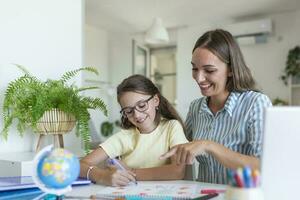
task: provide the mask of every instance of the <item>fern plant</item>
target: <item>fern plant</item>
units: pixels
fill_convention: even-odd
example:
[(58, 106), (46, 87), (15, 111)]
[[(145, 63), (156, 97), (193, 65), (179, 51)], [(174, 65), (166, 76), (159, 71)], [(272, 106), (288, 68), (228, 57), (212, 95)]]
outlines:
[(89, 109), (98, 109), (107, 115), (107, 109), (105, 103), (99, 98), (86, 97), (80, 94), (80, 93), (85, 90), (95, 89), (99, 87), (84, 87), (80, 88), (73, 84), (68, 84), (69, 80), (77, 75), (81, 71), (87, 71), (98, 75), (98, 71), (94, 68), (90, 67), (86, 67), (66, 72), (57, 80), (52, 80), (42, 81), (29, 73), (24, 67), (17, 65), (17, 67), (23, 71), (25, 74), (9, 83), (5, 93), (3, 107), (3, 111), (4, 127), (2, 131), (2, 134), (7, 140), (9, 128), (11, 126), (14, 119), (18, 119), (17, 128), (22, 137), (24, 130), (29, 127), (36, 131), (37, 129), (37, 121), (43, 116), (44, 112), (56, 108), (74, 116), (76, 120), (76, 135), (82, 137), (85, 152), (88, 153), (90, 150), (90, 144), (91, 138), (88, 123), (90, 119)]

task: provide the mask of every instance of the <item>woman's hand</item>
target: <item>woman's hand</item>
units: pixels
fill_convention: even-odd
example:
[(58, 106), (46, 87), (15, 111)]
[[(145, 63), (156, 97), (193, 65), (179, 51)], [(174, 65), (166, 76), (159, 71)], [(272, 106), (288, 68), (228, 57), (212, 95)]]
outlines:
[(112, 186), (125, 186), (129, 184), (131, 182), (135, 182), (135, 175), (132, 171), (126, 170), (119, 170), (116, 168), (111, 166), (111, 167), (108, 168), (104, 170), (104, 174), (103, 172), (101, 178), (99, 181), (96, 182), (99, 183)]
[(179, 164), (193, 164), (195, 157), (206, 153), (207, 149), (208, 146), (210, 142), (205, 140), (197, 140), (195, 141), (183, 144), (177, 145), (173, 147), (166, 153), (160, 156), (160, 159), (166, 159), (176, 154), (176, 163)]

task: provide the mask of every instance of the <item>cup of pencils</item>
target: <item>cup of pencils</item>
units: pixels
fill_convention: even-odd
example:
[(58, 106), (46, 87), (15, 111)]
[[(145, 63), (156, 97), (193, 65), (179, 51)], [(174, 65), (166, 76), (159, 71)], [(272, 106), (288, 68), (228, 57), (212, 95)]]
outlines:
[(260, 174), (258, 170), (253, 170), (249, 167), (245, 166), (247, 167), (241, 168), (236, 169), (238, 170), (228, 170), (227, 173), (227, 177), (229, 182), (229, 186), (226, 191), (225, 196), (225, 200), (263, 200), (263, 194), (262, 190), (260, 186)]

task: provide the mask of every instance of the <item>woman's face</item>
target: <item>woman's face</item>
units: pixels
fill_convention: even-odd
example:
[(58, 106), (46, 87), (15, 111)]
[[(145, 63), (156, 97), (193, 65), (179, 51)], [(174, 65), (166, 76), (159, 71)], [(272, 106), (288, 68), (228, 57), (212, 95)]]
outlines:
[(200, 88), (202, 95), (207, 96), (214, 98), (218, 98), (228, 94), (226, 87), (227, 79), (231, 74), (228, 67), (226, 63), (222, 62), (219, 58), (210, 51), (204, 48), (198, 48), (193, 52), (191, 61), (192, 67), (192, 75), (194, 79), (197, 83)]
[(157, 126), (155, 122), (156, 112), (156, 108), (159, 104), (159, 99), (156, 94), (154, 96), (133, 92), (126, 92), (124, 93), (123, 93), (119, 100), (121, 108), (122, 113), (132, 124), (138, 128), (141, 133), (148, 133), (154, 130)]

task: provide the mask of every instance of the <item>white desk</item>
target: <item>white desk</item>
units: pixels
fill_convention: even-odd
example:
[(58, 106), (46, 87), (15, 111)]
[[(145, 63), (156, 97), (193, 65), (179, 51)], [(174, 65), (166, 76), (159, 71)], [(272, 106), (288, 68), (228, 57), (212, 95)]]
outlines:
[[(106, 186), (104, 186), (92, 184), (88, 186), (81, 186), (73, 187), (73, 190), (65, 195), (68, 197), (69, 196), (76, 197), (76, 199), (87, 199), (87, 197), (88, 197), (95, 194), (101, 189), (105, 187)], [(177, 181), (160, 181), (159, 183), (164, 182), (167, 183), (187, 183), (196, 184), (198, 188), (199, 193), (201, 189), (225, 189), (226, 187), (226, 185), (213, 184), (198, 182), (192, 181), (188, 181), (181, 180)], [(220, 195), (212, 199), (213, 200), (223, 200), (224, 198), (224, 194), (220, 194)], [(152, 183), (158, 183), (157, 181), (152, 181)]]

